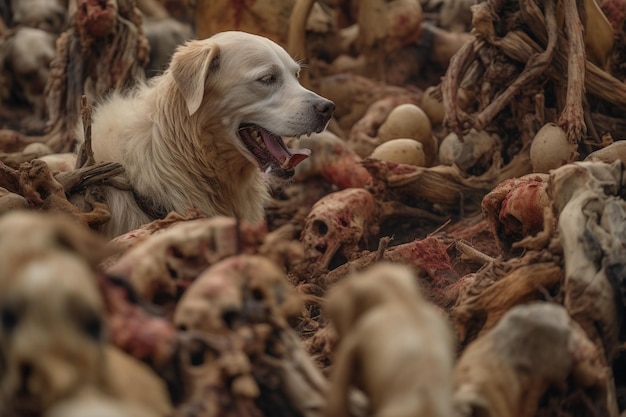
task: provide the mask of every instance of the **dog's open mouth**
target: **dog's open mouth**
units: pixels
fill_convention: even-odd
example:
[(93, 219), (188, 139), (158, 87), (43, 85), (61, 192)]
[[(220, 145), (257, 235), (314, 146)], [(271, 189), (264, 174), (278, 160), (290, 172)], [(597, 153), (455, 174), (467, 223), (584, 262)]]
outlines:
[(251, 124), (242, 124), (239, 128), (239, 136), (244, 144), (256, 159), (261, 170), (282, 178), (291, 178), (294, 174), (294, 167), (303, 160), (310, 156), (310, 150), (305, 148), (303, 149), (291, 149), (286, 146), (282, 138), (257, 125)]

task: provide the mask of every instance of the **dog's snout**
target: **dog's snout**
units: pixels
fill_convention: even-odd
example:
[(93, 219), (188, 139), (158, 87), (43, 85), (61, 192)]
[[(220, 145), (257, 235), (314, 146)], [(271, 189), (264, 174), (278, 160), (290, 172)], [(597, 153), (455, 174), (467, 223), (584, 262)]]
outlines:
[(333, 113), (335, 109), (335, 103), (329, 100), (322, 100), (315, 103), (314, 107), (316, 112), (322, 115), (330, 117)]

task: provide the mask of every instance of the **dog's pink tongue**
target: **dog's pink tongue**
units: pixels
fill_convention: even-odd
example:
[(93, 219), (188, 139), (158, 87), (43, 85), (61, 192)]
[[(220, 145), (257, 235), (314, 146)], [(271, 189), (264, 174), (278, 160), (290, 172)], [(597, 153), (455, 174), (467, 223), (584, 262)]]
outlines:
[(292, 169), (303, 160), (309, 157), (311, 153), (310, 149), (305, 148), (299, 149), (289, 149), (282, 143), (282, 139), (278, 138), (278, 140), (268, 135), (262, 135), (267, 148), (274, 157), (280, 162), (281, 168), (286, 169)]
[(282, 163), (282, 167), (287, 169), (291, 169), (295, 168), (298, 164), (311, 155), (311, 150), (307, 148), (302, 148), (300, 149), (290, 149), (291, 155), (288, 160)]

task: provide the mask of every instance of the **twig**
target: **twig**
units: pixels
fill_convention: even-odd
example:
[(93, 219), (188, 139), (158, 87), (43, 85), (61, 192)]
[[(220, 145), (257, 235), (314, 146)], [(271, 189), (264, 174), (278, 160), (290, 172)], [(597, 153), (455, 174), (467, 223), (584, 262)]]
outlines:
[(584, 115), (582, 106), (585, 80), (585, 70), (586, 56), (583, 33), (584, 29), (578, 11), (576, 0), (563, 0), (563, 4), (565, 16), (565, 26), (567, 37), (569, 42), (567, 74), (567, 89), (565, 106), (560, 116), (558, 124), (566, 131), (568, 139), (570, 143), (578, 143), (581, 138), (586, 134), (586, 126), (584, 120)]
[(438, 233), (448, 226), (451, 223), (452, 219), (449, 219), (446, 221), (435, 229), (435, 230), (428, 234), (427, 237), (430, 237)]
[(110, 180), (117, 176), (124, 175), (125, 171), (122, 165), (112, 162), (97, 163), (99, 164), (86, 165), (68, 172), (62, 172), (57, 174), (55, 178), (63, 187), (66, 194), (72, 194), (89, 186), (93, 185), (108, 184)]
[(95, 164), (95, 160), (92, 148), (91, 125), (92, 117), (92, 107), (88, 104), (86, 95), (81, 95), (81, 114), (83, 125), (84, 140), (80, 147), (75, 169), (91, 166)]
[(490, 257), (490, 256), (479, 251), (473, 247), (463, 240), (457, 240), (456, 243), (456, 248), (461, 252), (463, 256), (472, 260), (478, 261), (484, 264), (488, 264), (494, 262), (496, 258)]
[(382, 237), (379, 241), (378, 250), (377, 248), (376, 256), (374, 261), (375, 263), (379, 262), (383, 259), (384, 255), (385, 252), (390, 242), (393, 241), (393, 237), (391, 237), (385, 236), (387, 237)]
[(445, 75), (442, 79), (441, 85), (441, 89), (445, 114), (444, 122), (444, 126), (453, 131), (462, 138), (464, 132), (473, 124), (471, 116), (459, 108), (458, 104), (458, 91), (461, 81), (471, 65), (475, 60), (477, 51), (481, 48), (484, 42), (475, 40), (464, 44), (451, 59)]

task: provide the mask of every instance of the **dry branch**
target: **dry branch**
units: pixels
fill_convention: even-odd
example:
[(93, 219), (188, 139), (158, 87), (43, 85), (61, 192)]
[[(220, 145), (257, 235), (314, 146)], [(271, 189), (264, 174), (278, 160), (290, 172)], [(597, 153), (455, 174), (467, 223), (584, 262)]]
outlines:
[[(559, 30), (553, 1), (543, 2), (543, 11), (534, 0), (524, 0), (515, 5), (505, 1), (488, 1), (473, 7), (474, 17), (473, 21), (475, 40), (467, 44), (453, 57), (441, 84), (444, 105), (446, 109), (445, 125), (460, 135), (472, 128), (483, 129), (491, 126), (497, 116), (508, 106), (515, 107), (513, 99), (521, 94), (535, 88), (543, 89), (546, 81), (555, 82), (557, 92), (561, 86), (566, 86), (565, 100), (557, 110), (560, 124), (567, 133), (570, 142), (580, 142), (586, 134), (585, 121), (592, 120), (582, 112), (585, 92), (620, 108), (625, 109), (626, 87), (618, 80), (589, 61), (585, 59), (585, 47), (582, 34), (583, 28), (579, 14), (585, 8), (579, 8), (574, 0), (565, 1), (561, 7), (564, 14), (565, 32)], [(460, 108), (457, 92), (464, 79), (471, 76), (470, 67), (476, 62), (475, 58), (486, 50), (526, 66), (512, 81), (493, 86), (491, 95), (479, 99), (480, 107), (473, 112), (467, 113)], [(494, 82), (485, 78), (482, 83)]]
[(464, 346), (476, 337), (492, 328), (510, 309), (517, 305), (543, 299), (559, 285), (562, 277), (560, 266), (553, 262), (545, 261), (526, 265), (518, 266), (503, 277), (492, 277), (486, 269), (478, 273), (473, 283), (464, 294), (460, 296), (451, 312), (451, 318), (454, 324), (460, 343)]

